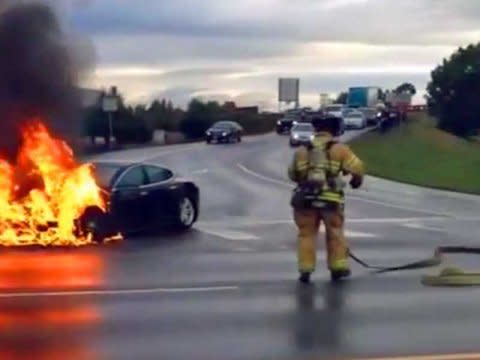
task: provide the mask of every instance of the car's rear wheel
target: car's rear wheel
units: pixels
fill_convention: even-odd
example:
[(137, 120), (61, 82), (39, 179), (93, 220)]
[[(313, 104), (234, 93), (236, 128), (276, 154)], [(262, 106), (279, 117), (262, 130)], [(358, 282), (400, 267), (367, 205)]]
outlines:
[(185, 196), (179, 201), (178, 206), (178, 217), (176, 223), (177, 227), (182, 230), (186, 230), (192, 227), (197, 217), (197, 208), (192, 200), (189, 196)]

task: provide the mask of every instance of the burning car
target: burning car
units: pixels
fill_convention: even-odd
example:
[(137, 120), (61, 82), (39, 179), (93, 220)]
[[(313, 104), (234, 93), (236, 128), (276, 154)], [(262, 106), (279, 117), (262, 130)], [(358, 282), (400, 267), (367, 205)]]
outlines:
[(101, 189), (106, 205), (106, 212), (96, 207), (89, 207), (77, 222), (77, 228), (94, 235), (94, 239), (108, 238), (114, 235), (119, 231), (123, 233), (133, 233), (144, 230), (155, 230), (167, 226), (172, 226), (181, 230), (189, 229), (198, 218), (199, 206), (199, 189), (193, 182), (179, 178), (170, 169), (158, 165), (142, 163), (92, 162), (93, 173)]
[[(26, 246), (30, 245), (51, 246), (78, 246), (93, 243), (93, 234), (89, 233), (87, 228), (79, 228), (79, 220), (92, 211), (106, 213), (107, 203), (93, 175), (92, 164), (80, 164), (76, 162), (72, 150), (64, 141), (54, 138), (41, 120), (36, 119), (26, 123), (21, 130), (21, 144), (15, 163), (0, 158), (0, 246)], [(112, 238), (122, 238), (118, 233)]]
[(199, 188), (193, 183), (176, 177), (172, 171), (164, 167), (147, 164), (101, 163), (90, 163), (80, 164), (75, 159), (72, 150), (64, 141), (54, 138), (40, 121), (32, 121), (22, 129), (22, 143), (15, 164), (0, 159), (0, 246), (26, 246), (30, 245), (51, 246), (78, 246), (93, 243), (121, 239), (123, 234), (167, 224), (176, 226), (181, 229), (189, 229), (197, 219), (199, 204)]

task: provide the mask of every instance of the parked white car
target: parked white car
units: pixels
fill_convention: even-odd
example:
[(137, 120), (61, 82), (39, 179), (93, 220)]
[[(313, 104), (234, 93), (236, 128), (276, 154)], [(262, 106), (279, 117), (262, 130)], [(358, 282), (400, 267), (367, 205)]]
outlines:
[(345, 127), (351, 129), (364, 129), (367, 125), (367, 119), (364, 113), (363, 113), (359, 111), (352, 111), (348, 113), (347, 113), (344, 118)]

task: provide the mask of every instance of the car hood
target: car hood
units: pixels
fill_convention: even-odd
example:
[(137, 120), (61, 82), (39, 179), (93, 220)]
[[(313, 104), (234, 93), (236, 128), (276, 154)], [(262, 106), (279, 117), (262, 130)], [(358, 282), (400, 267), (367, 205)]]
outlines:
[(295, 131), (291, 133), (293, 134), (291, 135), (295, 135), (304, 137), (308, 137), (314, 135), (314, 133), (310, 131)]

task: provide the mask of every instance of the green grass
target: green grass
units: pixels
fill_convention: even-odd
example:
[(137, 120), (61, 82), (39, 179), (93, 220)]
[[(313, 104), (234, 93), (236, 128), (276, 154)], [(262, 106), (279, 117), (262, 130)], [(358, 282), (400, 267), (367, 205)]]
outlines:
[(437, 129), (433, 120), (424, 115), (415, 115), (408, 123), (386, 134), (381, 134), (377, 132), (368, 133), (351, 142), (351, 146), (354, 151), (365, 163), (369, 174), (385, 178), (418, 185), (456, 191), (480, 194), (480, 146), (478, 142), (468, 141)]

